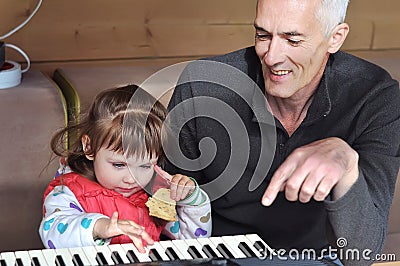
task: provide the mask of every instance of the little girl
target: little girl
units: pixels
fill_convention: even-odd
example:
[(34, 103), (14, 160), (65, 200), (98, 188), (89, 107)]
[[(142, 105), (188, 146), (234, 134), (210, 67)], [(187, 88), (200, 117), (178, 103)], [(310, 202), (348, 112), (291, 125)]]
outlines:
[[(115, 243), (133, 243), (140, 252), (145, 252), (144, 245), (159, 241), (161, 232), (172, 239), (206, 237), (211, 236), (210, 202), (207, 195), (192, 178), (179, 174), (171, 176), (155, 164), (162, 163), (164, 156), (162, 142), (165, 135), (162, 129), (166, 113), (164, 106), (142, 89), (134, 85), (103, 91), (96, 97), (88, 112), (76, 125), (68, 126), (56, 133), (51, 141), (51, 148), (56, 155), (65, 157), (71, 171), (56, 177), (49, 185), (44, 193), (43, 218), (39, 229), (39, 233), (45, 248), (58, 248), (77, 247)], [(177, 222), (169, 222), (150, 216), (146, 203), (148, 195), (166, 184), (169, 186), (172, 199), (177, 201)], [(65, 150), (67, 136), (74, 136), (76, 140)], [(168, 181), (162, 183), (162, 177)]]

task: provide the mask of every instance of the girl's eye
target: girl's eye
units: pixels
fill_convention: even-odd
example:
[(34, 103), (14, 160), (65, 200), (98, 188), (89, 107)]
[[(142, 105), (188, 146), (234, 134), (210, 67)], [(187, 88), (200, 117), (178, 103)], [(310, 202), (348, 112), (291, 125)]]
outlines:
[(150, 169), (151, 167), (151, 165), (141, 165), (140, 167), (144, 169)]
[(112, 165), (116, 168), (121, 168), (125, 167), (125, 164), (123, 163), (113, 163)]

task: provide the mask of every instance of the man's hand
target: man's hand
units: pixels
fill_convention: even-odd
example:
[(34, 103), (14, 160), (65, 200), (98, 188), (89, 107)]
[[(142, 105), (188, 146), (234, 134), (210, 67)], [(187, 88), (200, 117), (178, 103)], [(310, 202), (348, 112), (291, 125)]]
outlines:
[(150, 236), (143, 227), (130, 220), (118, 220), (118, 212), (114, 212), (111, 218), (112, 219), (102, 218), (96, 222), (93, 233), (94, 237), (99, 237), (104, 239), (124, 234), (128, 236), (132, 241), (135, 246), (139, 252), (144, 253), (146, 252), (143, 246), (142, 240), (145, 240), (147, 244), (152, 245), (154, 242)]
[(336, 200), (343, 196), (357, 180), (359, 174), (358, 169), (358, 153), (354, 150), (345, 142), (338, 138), (333, 137), (313, 142), (298, 148), (292, 152), (275, 172), (262, 198), (262, 204), (268, 206), (272, 204), (276, 197), (279, 191), (284, 191), (287, 200), (292, 201), (299, 201), (303, 203), (309, 202), (313, 198), (317, 201), (323, 201), (332, 190), (332, 199)]

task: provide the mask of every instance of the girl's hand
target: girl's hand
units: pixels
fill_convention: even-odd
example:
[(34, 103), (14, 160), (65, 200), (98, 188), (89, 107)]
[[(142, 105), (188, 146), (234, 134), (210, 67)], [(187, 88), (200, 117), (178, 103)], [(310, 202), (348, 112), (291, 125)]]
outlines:
[(156, 172), (164, 178), (170, 181), (171, 182), (170, 191), (170, 198), (176, 201), (179, 201), (184, 199), (193, 193), (196, 187), (194, 186), (196, 186), (195, 182), (188, 177), (184, 175), (178, 174), (172, 176), (168, 173), (161, 169), (159, 166), (155, 165), (154, 168)]
[(103, 218), (98, 220), (95, 224), (93, 234), (94, 238), (98, 237), (104, 239), (113, 237), (124, 234), (128, 236), (132, 241), (135, 246), (139, 252), (144, 253), (147, 251), (144, 249), (142, 240), (145, 240), (148, 244), (152, 245), (154, 242), (148, 233), (143, 229), (145, 228), (129, 220), (118, 220), (118, 212), (114, 212), (111, 219)]

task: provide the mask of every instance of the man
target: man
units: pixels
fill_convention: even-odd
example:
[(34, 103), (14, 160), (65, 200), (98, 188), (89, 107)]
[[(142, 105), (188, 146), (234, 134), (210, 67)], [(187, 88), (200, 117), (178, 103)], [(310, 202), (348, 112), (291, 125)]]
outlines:
[[(189, 65), (185, 70), (169, 104), (170, 120), (180, 132), (179, 147), (187, 160), (179, 160), (176, 150), (167, 154), (170, 162), (167, 166), (170, 172), (178, 171), (194, 177), (201, 184), (206, 185), (221, 177), (227, 177), (224, 171), (233, 159), (233, 169), (229, 173), (232, 179), (237, 181), (218, 195), (216, 191), (223, 190), (221, 183), (215, 191), (210, 188), (210, 197), (215, 199), (212, 203), (213, 235), (231, 235), (257, 232), (272, 248), (296, 249), (301, 250), (309, 248), (320, 251), (328, 246), (343, 249), (358, 249), (360, 258), (339, 257), (343, 260), (369, 260), (360, 254), (364, 251), (371, 258), (382, 250), (387, 229), (387, 221), (400, 161), (399, 157), (400, 133), (400, 94), (398, 84), (382, 68), (350, 55), (339, 51), (349, 32), (349, 27), (344, 21), (348, 0), (258, 0), (255, 23), (255, 47), (251, 47)], [(241, 152), (234, 152), (236, 144), (228, 134), (234, 134), (220, 117), (222, 110), (231, 110), (242, 122), (247, 133), (248, 155), (237, 161), (234, 156), (240, 156)], [(222, 73), (224, 67), (211, 69), (206, 62), (218, 62), (223, 66), (228, 65), (244, 73), (258, 85), (232, 90), (222, 83), (235, 79), (237, 75)], [(213, 116), (208, 114), (210, 108), (227, 104), (232, 108), (218, 109)], [(259, 158), (266, 159), (264, 164), (270, 168), (264, 172), (259, 171)], [(273, 116), (274, 127), (271, 131), (271, 121), (262, 121), (268, 114)], [(208, 83), (201, 72), (206, 72), (213, 79)], [(260, 108), (260, 98), (266, 99), (265, 109)], [(200, 110), (207, 100), (216, 103)], [(275, 139), (276, 146), (269, 145), (272, 135)], [(239, 165), (245, 161), (244, 170), (234, 166)], [(252, 186), (253, 177), (261, 180)], [(264, 155), (268, 149), (273, 156)], [(223, 112), (228, 118), (230, 113)], [(261, 96), (253, 97), (260, 92)]]

